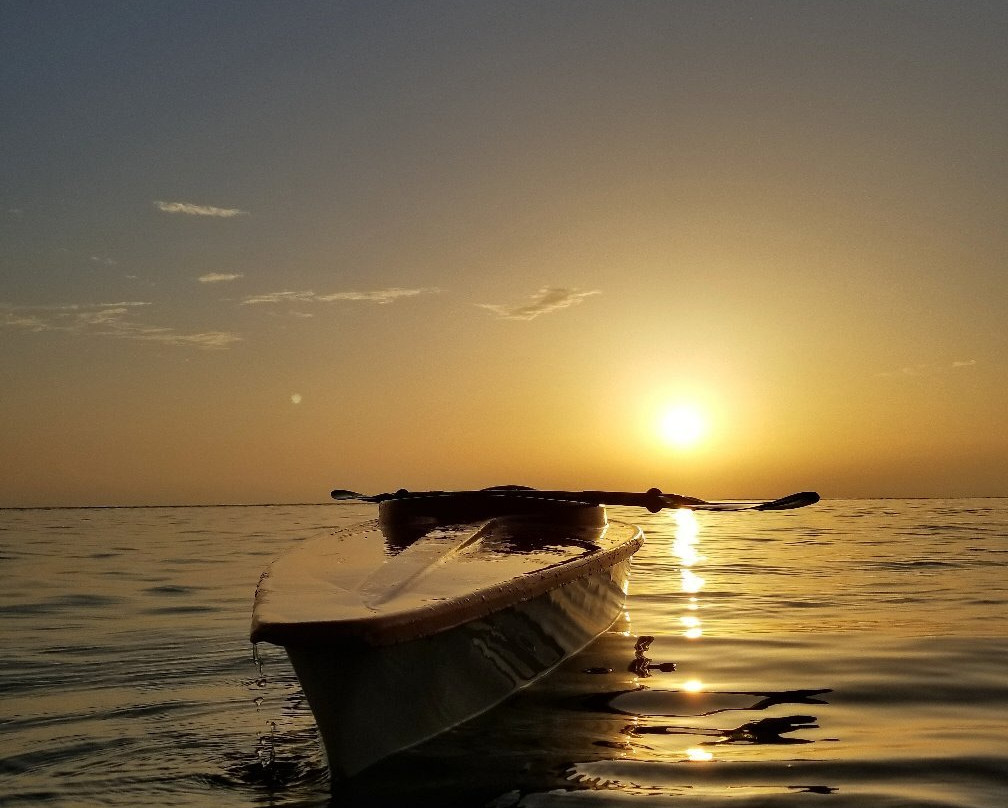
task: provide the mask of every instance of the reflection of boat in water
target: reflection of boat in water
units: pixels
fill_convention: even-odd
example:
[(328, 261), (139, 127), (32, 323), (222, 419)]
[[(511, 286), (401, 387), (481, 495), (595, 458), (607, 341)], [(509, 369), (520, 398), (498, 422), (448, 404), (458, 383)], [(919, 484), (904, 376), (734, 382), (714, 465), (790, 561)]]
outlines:
[[(379, 520), (304, 542), (274, 562), (260, 580), (253, 613), (251, 639), (285, 647), (317, 722), (334, 782), (355, 774), (388, 755), (414, 745), (483, 712), (558, 665), (611, 626), (620, 613), (628, 583), (631, 557), (644, 541), (639, 528), (608, 520), (602, 503), (619, 496), (615, 504), (642, 504), (650, 509), (715, 505), (653, 491), (645, 495), (586, 493), (568, 495), (524, 489), (491, 489), (479, 492), (379, 495)], [(779, 507), (796, 507), (814, 501), (804, 494), (800, 502), (788, 497)], [(644, 503), (629, 502), (629, 497), (647, 497)]]

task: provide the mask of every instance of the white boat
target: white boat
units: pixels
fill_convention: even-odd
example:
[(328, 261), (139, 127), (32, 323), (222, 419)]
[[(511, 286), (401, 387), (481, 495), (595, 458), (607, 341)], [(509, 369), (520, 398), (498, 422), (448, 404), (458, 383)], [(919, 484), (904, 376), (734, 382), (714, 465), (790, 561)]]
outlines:
[(334, 781), (349, 777), (390, 754), (413, 745), (489, 709), (587, 645), (619, 617), (628, 583), (631, 556), (645, 540), (639, 528), (608, 521), (604, 508), (563, 502), (530, 501), (490, 494), (480, 497), (432, 496), (382, 502), (378, 521), (306, 541), (274, 562), (258, 584), (250, 639), (284, 645), (315, 717)]
[[(285, 647), (317, 723), (334, 783), (352, 776), (387, 756), (421, 742), (487, 710), (552, 669), (609, 628), (621, 613), (629, 580), (631, 557), (645, 540), (639, 528), (608, 520), (602, 500), (630, 504), (628, 497), (647, 497), (645, 508), (715, 505), (652, 490), (647, 495), (547, 492), (508, 488), (473, 492), (380, 495), (369, 500), (380, 502), (378, 520), (306, 541), (273, 562), (258, 583), (250, 638)], [(781, 507), (798, 507), (789, 497)]]

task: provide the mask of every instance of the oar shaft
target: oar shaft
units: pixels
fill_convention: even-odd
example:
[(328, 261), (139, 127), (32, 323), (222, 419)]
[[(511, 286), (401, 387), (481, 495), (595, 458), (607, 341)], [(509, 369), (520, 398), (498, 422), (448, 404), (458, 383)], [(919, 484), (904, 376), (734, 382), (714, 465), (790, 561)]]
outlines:
[(815, 492), (801, 492), (770, 501), (760, 502), (714, 502), (677, 494), (665, 494), (655, 487), (643, 493), (598, 490), (582, 491), (541, 490), (514, 486), (508, 486), (477, 491), (457, 492), (432, 491), (428, 492), (409, 492), (404, 489), (395, 492), (368, 496), (341, 489), (332, 491), (332, 497), (337, 500), (354, 499), (371, 502), (428, 496), (479, 495), (505, 498), (513, 497), (525, 500), (535, 499), (599, 505), (642, 507), (654, 513), (666, 508), (673, 509), (683, 508), (697, 510), (722, 511), (757, 510), (785, 510), (803, 507), (819, 501), (819, 495)]

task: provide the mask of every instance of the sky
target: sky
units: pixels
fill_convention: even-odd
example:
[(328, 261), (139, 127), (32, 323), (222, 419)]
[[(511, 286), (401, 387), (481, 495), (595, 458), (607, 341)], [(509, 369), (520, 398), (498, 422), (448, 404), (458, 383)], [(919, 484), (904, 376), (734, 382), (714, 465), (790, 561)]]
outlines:
[(322, 502), (331, 490), (451, 489), (511, 483), (553, 488), (675, 491), (705, 497), (770, 497), (813, 488), (826, 497), (1008, 496), (1008, 4), (1001, 2), (228, 2), (90, 3), (5, 0), (0, 18), (0, 506)]

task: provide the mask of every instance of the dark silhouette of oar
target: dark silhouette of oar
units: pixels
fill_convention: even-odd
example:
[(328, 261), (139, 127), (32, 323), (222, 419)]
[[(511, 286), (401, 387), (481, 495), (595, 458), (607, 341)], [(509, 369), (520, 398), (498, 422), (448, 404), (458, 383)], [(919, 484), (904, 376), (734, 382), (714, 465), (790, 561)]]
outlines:
[(770, 501), (708, 501), (693, 497), (676, 494), (665, 494), (655, 487), (643, 493), (604, 491), (569, 491), (541, 490), (517, 486), (502, 486), (475, 491), (443, 491), (411, 492), (401, 489), (395, 492), (372, 495), (366, 495), (343, 489), (332, 490), (331, 497), (337, 500), (357, 500), (371, 502), (422, 497), (459, 495), (464, 496), (486, 495), (498, 497), (513, 497), (525, 500), (534, 499), (603, 505), (642, 507), (652, 512), (657, 512), (665, 508), (711, 511), (774, 510), (785, 510), (798, 508), (817, 503), (820, 498), (817, 492), (800, 492)]

